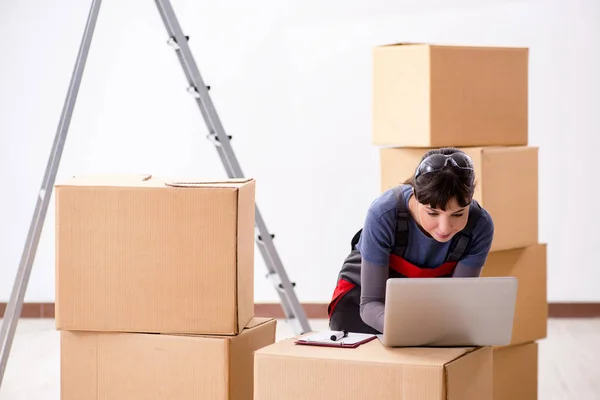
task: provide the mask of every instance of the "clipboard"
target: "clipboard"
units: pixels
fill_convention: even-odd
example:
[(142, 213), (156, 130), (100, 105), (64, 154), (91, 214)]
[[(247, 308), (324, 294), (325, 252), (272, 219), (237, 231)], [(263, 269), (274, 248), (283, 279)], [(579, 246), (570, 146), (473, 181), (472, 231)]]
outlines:
[(298, 339), (293, 343), (300, 345), (346, 348), (355, 348), (376, 338), (377, 336), (372, 334), (356, 333), (349, 332), (347, 336), (341, 339), (335, 341), (330, 339), (331, 334), (340, 333), (336, 331), (322, 331)]

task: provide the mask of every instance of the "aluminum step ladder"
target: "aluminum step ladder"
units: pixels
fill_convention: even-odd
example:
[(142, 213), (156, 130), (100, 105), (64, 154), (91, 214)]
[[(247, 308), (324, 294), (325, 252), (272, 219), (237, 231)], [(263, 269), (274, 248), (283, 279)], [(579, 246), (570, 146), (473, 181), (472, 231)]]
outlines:
[[(102, 0), (92, 0), (91, 6), (67, 94), (40, 190), (12, 291), (5, 313), (0, 333), (0, 387), (2, 383), (17, 325), (20, 316), (27, 287), (59, 166), (92, 39)], [(184, 35), (169, 0), (154, 0), (167, 31), (168, 38), (167, 43), (174, 48), (189, 85), (187, 91), (194, 97), (209, 130), (208, 138), (212, 140), (224, 165), (228, 178), (245, 178), (230, 142), (231, 136), (227, 135), (218, 116), (209, 94), (209, 88), (204, 82), (188, 45), (189, 37)], [(274, 245), (274, 235), (269, 233), (257, 206), (255, 218), (256, 241), (268, 270), (267, 276), (272, 282), (280, 298), (286, 321), (290, 324), (296, 334), (303, 334), (311, 331), (308, 320), (294, 290), (295, 284), (290, 281)]]

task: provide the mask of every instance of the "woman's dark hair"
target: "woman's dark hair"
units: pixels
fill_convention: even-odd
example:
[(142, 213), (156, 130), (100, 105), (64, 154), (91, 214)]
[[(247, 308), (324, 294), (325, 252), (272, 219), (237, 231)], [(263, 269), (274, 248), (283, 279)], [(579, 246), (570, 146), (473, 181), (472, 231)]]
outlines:
[[(444, 210), (451, 199), (455, 198), (460, 207), (465, 207), (471, 203), (476, 185), (472, 161), (465, 153), (453, 147), (447, 147), (428, 151), (422, 158), (413, 175), (404, 183), (412, 186), (414, 190), (415, 198), (422, 204), (428, 205), (433, 208)], [(458, 160), (459, 167), (452, 162), (447, 162), (441, 165), (437, 168), (432, 168), (431, 161), (434, 157), (428, 158), (434, 154), (449, 155), (456, 154), (453, 160)]]

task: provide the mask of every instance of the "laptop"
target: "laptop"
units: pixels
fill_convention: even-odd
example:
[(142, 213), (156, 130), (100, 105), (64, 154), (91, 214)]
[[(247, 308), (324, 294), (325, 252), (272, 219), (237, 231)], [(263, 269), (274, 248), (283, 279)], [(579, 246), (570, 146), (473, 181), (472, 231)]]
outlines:
[(477, 278), (396, 278), (387, 280), (384, 323), (384, 333), (378, 336), (384, 345), (392, 347), (427, 347), (494, 346), (507, 345), (511, 342), (518, 283), (515, 277), (481, 277)]

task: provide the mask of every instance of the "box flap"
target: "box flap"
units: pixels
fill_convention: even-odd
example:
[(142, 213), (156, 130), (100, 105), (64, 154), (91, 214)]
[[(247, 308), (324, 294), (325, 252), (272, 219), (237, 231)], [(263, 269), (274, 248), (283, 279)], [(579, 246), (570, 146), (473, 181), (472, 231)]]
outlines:
[(376, 48), (392, 47), (403, 46), (428, 46), (434, 48), (443, 48), (470, 49), (478, 49), (487, 50), (485, 49), (499, 50), (503, 49), (514, 50), (528, 51), (530, 49), (528, 47), (518, 46), (490, 46), (468, 45), (463, 44), (441, 43), (414, 42), (406, 41), (402, 41), (400, 42), (394, 42), (386, 44), (376, 46)]
[(384, 47), (403, 46), (427, 46), (430, 44), (419, 42), (393, 42), (395, 43), (391, 43), (378, 46), (379, 47)]
[(275, 319), (271, 318), (263, 317), (253, 317), (248, 324), (244, 327), (243, 331), (247, 330), (252, 329), (260, 325), (262, 325)]
[(126, 186), (139, 185), (152, 179), (152, 174), (146, 174), (142, 173), (138, 174), (130, 173), (105, 173), (101, 174), (88, 174), (79, 176), (75, 175), (72, 176), (55, 185), (55, 187), (74, 186)]
[(276, 320), (273, 318), (259, 317), (253, 317), (250, 321), (243, 329), (240, 333), (236, 335), (222, 334), (198, 334), (176, 333), (170, 333), (164, 335), (175, 336), (198, 337), (209, 339), (228, 340), (232, 340), (242, 335), (250, 332), (257, 328), (270, 323), (276, 323)]
[(454, 360), (463, 356), (477, 348), (411, 348), (390, 348), (385, 346), (377, 339), (373, 340), (354, 349), (298, 345), (294, 344), (294, 338), (289, 338), (278, 342), (260, 350), (256, 353), (265, 356), (282, 356), (310, 359), (324, 359), (344, 361), (383, 363), (389, 363), (418, 366), (437, 366), (441, 367)]
[(254, 180), (251, 178), (235, 178), (237, 179), (215, 180), (183, 181), (166, 181), (165, 184), (166, 186), (177, 187), (189, 187), (193, 188), (208, 187), (239, 187)]
[(529, 146), (493, 146), (477, 147), (483, 153), (488, 153), (486, 154), (495, 153), (518, 153), (516, 154), (525, 153), (532, 153), (539, 152), (539, 146), (533, 146), (527, 145)]

